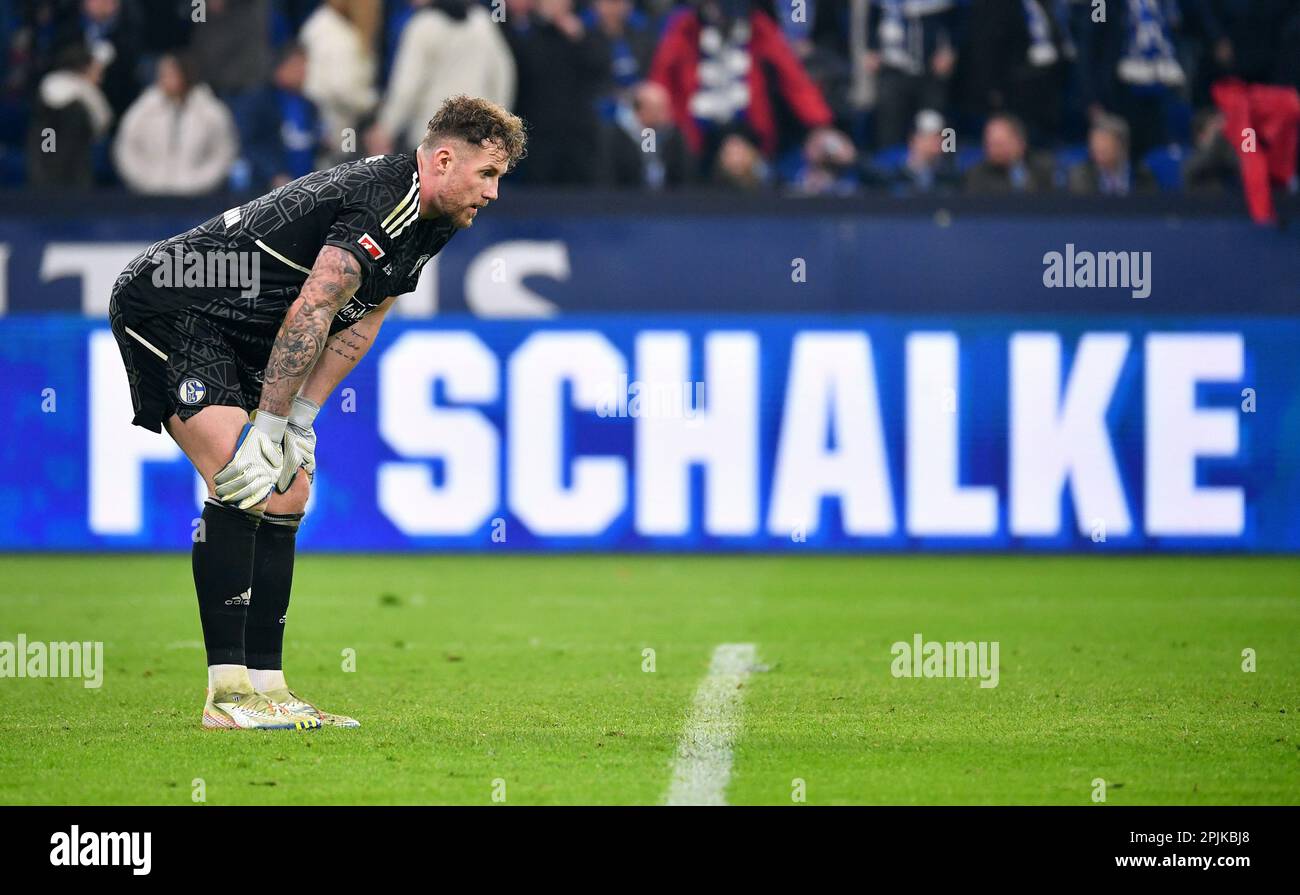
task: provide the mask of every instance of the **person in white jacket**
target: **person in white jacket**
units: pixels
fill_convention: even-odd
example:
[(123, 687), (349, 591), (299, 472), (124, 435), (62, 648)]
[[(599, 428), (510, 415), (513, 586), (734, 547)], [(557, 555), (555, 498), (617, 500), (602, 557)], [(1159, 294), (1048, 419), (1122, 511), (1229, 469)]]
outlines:
[(140, 95), (125, 113), (113, 147), (113, 156), (119, 175), (131, 190), (146, 194), (192, 196), (213, 192), (224, 185), (238, 153), (238, 139), (234, 121), (227, 107), (204, 84), (194, 84), (185, 64), (177, 56), (165, 55), (159, 61), (156, 81)]
[(411, 148), (422, 139), (428, 120), (446, 99), (459, 94), (482, 97), (510, 110), (515, 103), (516, 69), (512, 52), (487, 9), (469, 0), (437, 0), (414, 13), (402, 31), (384, 103), (375, 124), (367, 134), (366, 151), (381, 154)]
[(342, 160), (350, 128), (354, 152), (358, 135), (355, 130), (363, 117), (373, 110), (378, 98), (375, 86), (376, 62), (372, 37), (368, 34), (369, 23), (362, 19), (371, 12), (352, 0), (329, 0), (314, 11), (301, 27), (298, 38), (306, 53), (307, 67), (303, 91), (305, 96), (315, 104), (321, 116), (322, 128), (335, 152), (319, 160), (323, 164)]

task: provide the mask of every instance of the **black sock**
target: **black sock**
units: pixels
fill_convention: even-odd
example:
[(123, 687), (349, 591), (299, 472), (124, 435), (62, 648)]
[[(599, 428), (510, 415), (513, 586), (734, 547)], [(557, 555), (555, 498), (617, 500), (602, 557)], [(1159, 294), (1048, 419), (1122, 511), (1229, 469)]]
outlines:
[(254, 554), (259, 518), (209, 498), (202, 509), (203, 538), (195, 542), (192, 553), (192, 565), (208, 664), (245, 664), (245, 623), (249, 603)]
[(281, 670), (285, 620), (290, 600), (297, 530), (303, 514), (276, 514), (266, 513), (257, 532), (252, 583), (252, 601), (249, 608), (245, 636), (247, 664), (249, 668), (261, 670)]

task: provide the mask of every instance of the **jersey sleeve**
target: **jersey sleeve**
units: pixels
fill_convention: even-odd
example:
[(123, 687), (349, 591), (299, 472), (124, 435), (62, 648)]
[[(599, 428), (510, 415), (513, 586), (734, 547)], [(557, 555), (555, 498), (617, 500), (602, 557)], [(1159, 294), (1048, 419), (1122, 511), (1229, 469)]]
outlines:
[(343, 201), (327, 234), (325, 244), (340, 247), (350, 252), (360, 261), (363, 278), (369, 277), (377, 265), (383, 265), (394, 251), (396, 243), (416, 221), (419, 209), (418, 175), (413, 174), (408, 178), (393, 177), (378, 166), (361, 165), (345, 188)]
[(424, 265), (420, 265), (420, 268), (412, 273), (408, 273), (397, 286), (390, 290), (392, 295), (399, 296), (404, 295), (415, 291), (422, 273)]

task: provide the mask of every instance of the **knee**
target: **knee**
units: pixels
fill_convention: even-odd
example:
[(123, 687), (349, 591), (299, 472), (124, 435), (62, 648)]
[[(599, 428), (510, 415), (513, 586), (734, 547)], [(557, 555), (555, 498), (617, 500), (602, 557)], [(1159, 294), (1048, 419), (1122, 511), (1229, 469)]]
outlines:
[(305, 472), (300, 471), (295, 477), (288, 491), (284, 493), (273, 492), (265, 508), (266, 513), (280, 515), (299, 515), (305, 512), (310, 493), (310, 482)]

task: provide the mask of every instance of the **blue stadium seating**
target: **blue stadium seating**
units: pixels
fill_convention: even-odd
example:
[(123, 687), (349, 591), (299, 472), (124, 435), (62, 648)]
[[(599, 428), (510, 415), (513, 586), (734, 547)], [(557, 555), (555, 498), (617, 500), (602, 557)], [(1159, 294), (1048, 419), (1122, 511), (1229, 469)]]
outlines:
[(1145, 155), (1144, 162), (1152, 172), (1162, 191), (1177, 191), (1182, 189), (1182, 166), (1185, 155), (1185, 148), (1177, 144), (1154, 148)]

